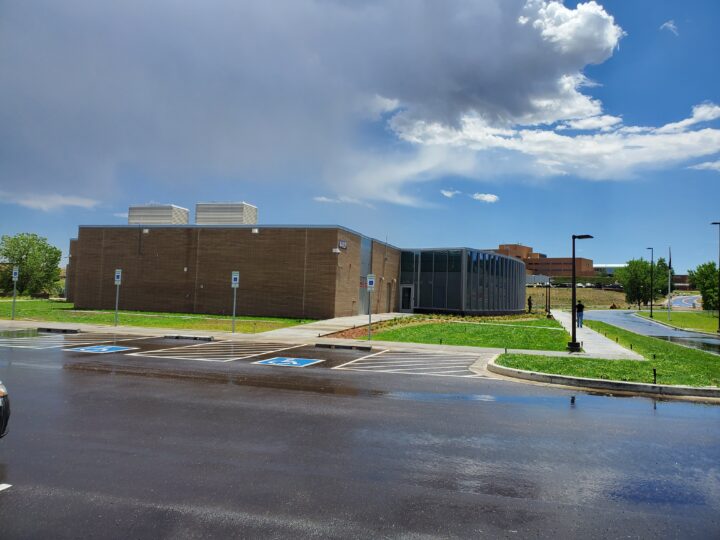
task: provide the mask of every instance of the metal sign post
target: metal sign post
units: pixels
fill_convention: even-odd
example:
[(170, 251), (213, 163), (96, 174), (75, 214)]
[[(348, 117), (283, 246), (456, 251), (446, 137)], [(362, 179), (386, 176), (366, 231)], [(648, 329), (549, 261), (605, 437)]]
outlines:
[(231, 275), (231, 285), (233, 292), (233, 302), (232, 325), (232, 333), (235, 333), (236, 329), (235, 319), (236, 317), (236, 310), (237, 290), (239, 287), (239, 271), (233, 271)]
[(118, 320), (119, 300), (120, 288), (122, 280), (122, 269), (116, 269), (114, 275), (114, 281), (116, 288), (115, 314), (114, 324), (118, 327)]
[(13, 292), (13, 300), (12, 305), (11, 320), (15, 319), (16, 302), (17, 288), (17, 283), (19, 276), (19, 266), (14, 266), (12, 270)]
[(368, 298), (368, 314), (369, 318), (368, 331), (368, 340), (372, 340), (372, 332), (371, 328), (372, 320), (371, 313), (372, 315), (371, 293), (374, 292), (375, 284), (375, 279), (376, 279), (374, 274), (368, 274), (366, 282)]

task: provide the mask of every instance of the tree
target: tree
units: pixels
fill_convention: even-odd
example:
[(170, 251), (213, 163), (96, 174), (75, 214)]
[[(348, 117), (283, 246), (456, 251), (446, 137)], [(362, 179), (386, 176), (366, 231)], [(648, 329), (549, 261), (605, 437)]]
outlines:
[(617, 280), (623, 286), (626, 297), (626, 301), (631, 304), (637, 303), (639, 309), (641, 303), (645, 303), (649, 301), (650, 279), (650, 262), (643, 259), (634, 259), (629, 261), (626, 266), (617, 270), (615, 275)]
[(22, 294), (36, 294), (46, 292), (54, 292), (56, 282), (60, 276), (59, 264), (61, 259), (61, 250), (49, 244), (47, 239), (34, 234), (22, 233), (14, 236), (3, 235), (0, 241), (0, 262), (5, 264), (0, 264), (0, 289), (7, 291), (12, 290), (12, 267), (17, 265), (20, 270), (17, 286), (18, 292)]
[(655, 264), (654, 275), (654, 282), (656, 294), (655, 298), (667, 296), (668, 292), (668, 274), (669, 270), (674, 276), (674, 271), (669, 268), (664, 258), (660, 257)]
[(718, 310), (718, 270), (715, 262), (708, 262), (700, 265), (694, 270), (689, 270), (689, 279), (700, 292), (702, 296), (703, 309), (710, 310)]

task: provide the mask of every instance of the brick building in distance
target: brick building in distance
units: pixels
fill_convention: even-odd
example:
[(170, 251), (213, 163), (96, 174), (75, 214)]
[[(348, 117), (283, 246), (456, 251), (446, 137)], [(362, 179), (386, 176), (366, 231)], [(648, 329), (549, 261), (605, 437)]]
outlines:
[[(502, 244), (494, 251), (497, 253), (522, 260), (525, 264), (527, 273), (534, 275), (544, 275), (552, 277), (572, 277), (572, 257), (548, 257), (544, 254), (534, 252), (532, 247), (526, 246), (519, 244)], [(576, 275), (579, 277), (592, 277), (596, 275), (593, 265), (593, 260), (576, 256)]]

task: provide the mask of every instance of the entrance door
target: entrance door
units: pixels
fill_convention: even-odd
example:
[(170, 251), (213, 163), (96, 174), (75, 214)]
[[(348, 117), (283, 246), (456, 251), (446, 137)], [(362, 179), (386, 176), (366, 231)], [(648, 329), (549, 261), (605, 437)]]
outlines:
[(401, 297), (400, 308), (401, 312), (409, 313), (413, 312), (413, 285), (402, 285), (400, 288)]

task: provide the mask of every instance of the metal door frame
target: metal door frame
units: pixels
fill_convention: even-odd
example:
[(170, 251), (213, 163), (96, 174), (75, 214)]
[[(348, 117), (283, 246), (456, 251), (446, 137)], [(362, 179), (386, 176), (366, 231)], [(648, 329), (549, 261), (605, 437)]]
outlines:
[[(401, 284), (399, 288), (399, 311), (402, 313), (414, 313), (414, 286), (409, 284)], [(403, 309), (403, 289), (410, 289), (410, 309)]]

